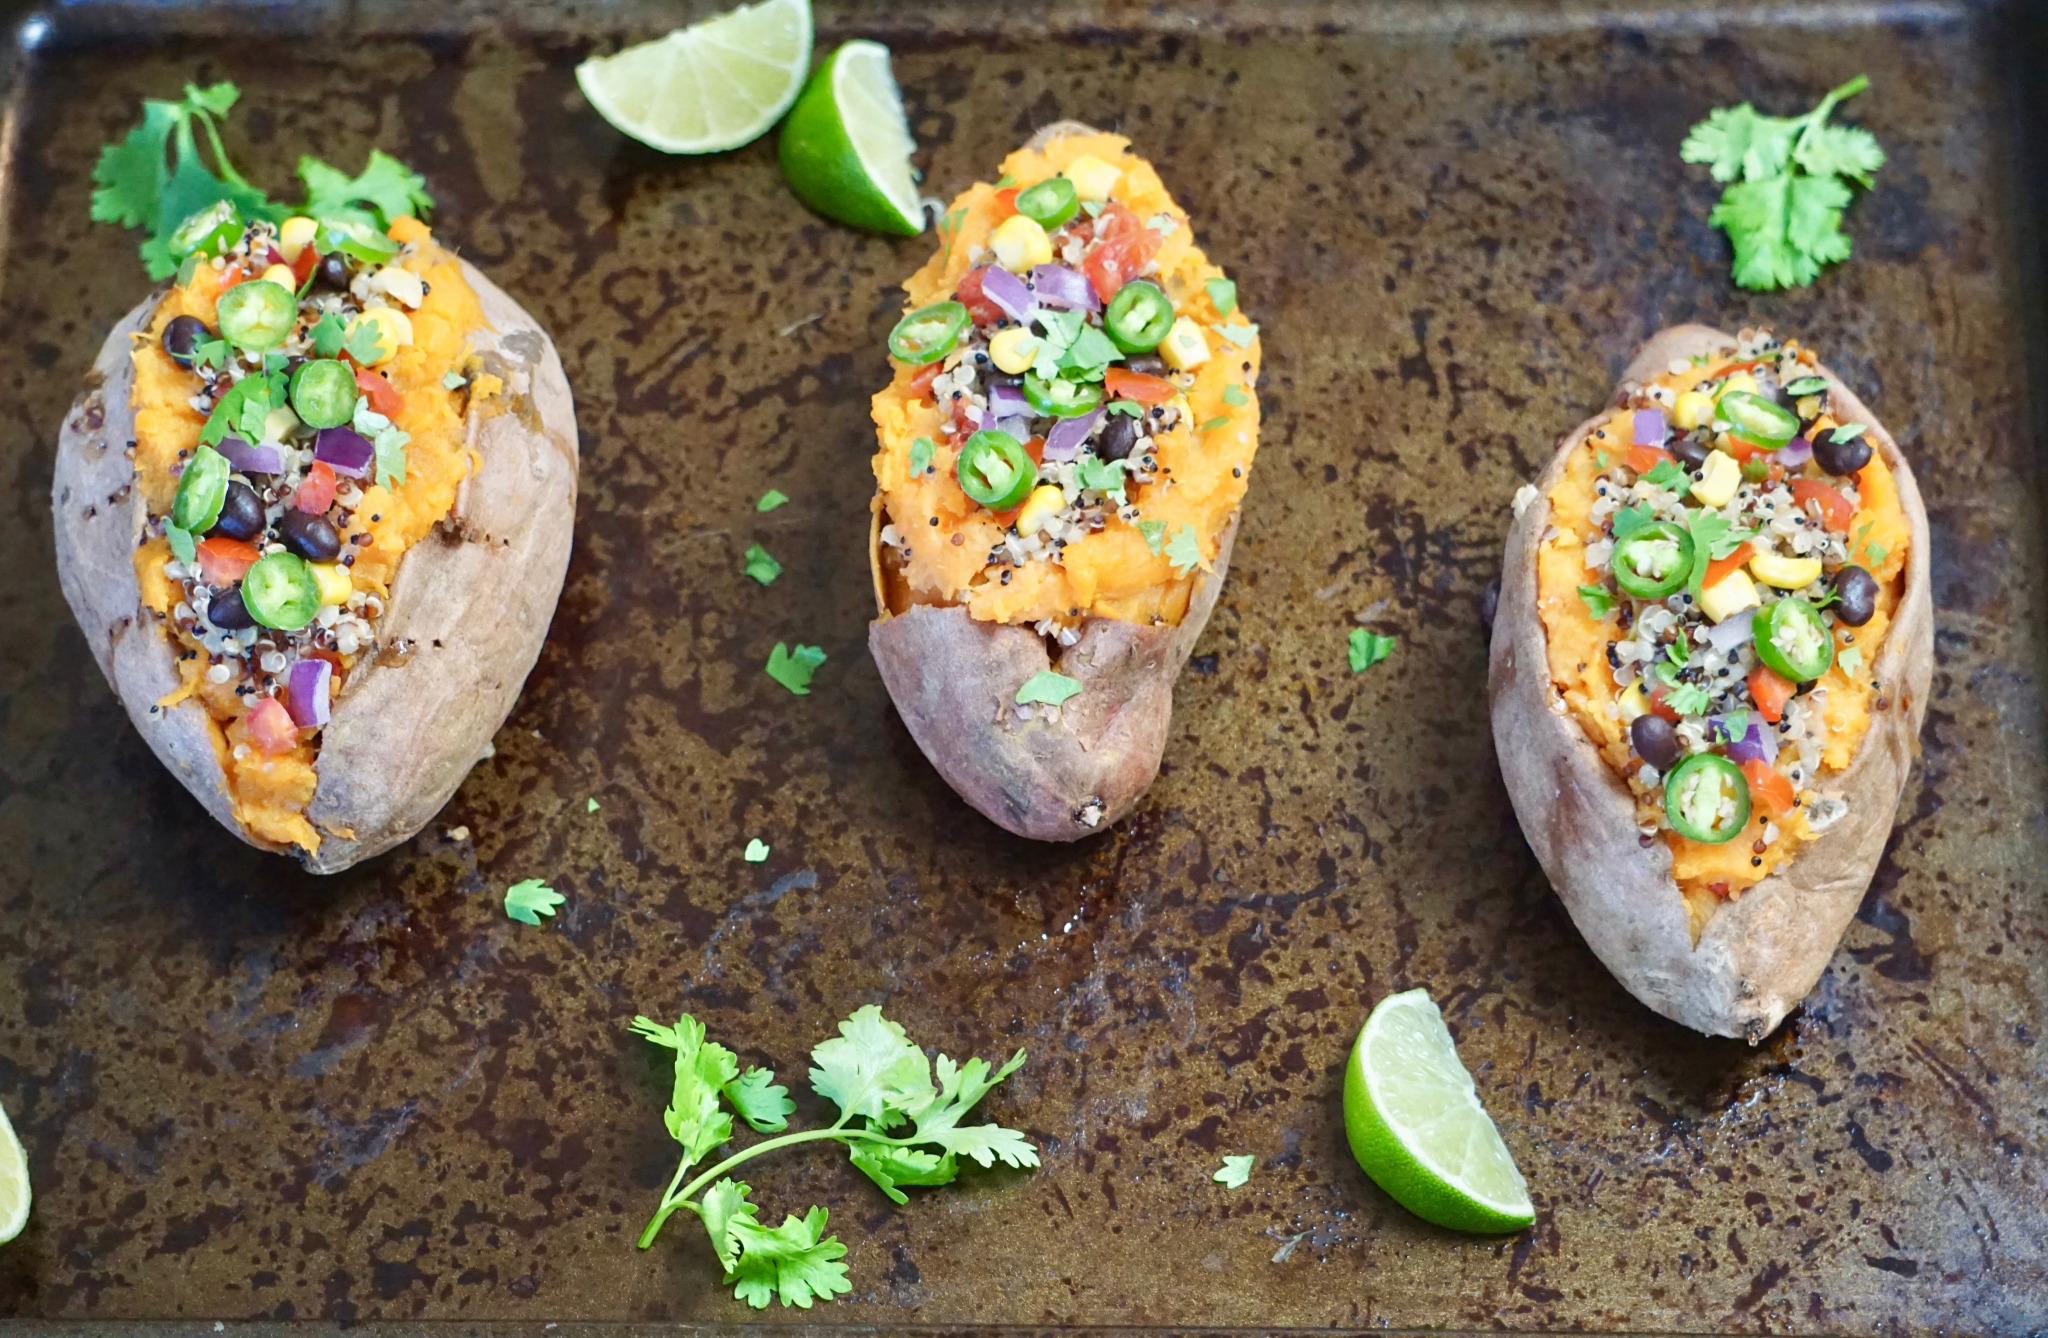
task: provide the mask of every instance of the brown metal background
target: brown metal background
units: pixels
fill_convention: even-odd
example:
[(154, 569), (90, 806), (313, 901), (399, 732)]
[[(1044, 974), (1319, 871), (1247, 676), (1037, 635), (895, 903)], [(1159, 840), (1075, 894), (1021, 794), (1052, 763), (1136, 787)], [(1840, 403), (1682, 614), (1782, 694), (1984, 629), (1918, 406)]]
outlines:
[[(574, 61), (683, 18), (673, 7), (72, 8), (13, 78), (0, 313), (0, 455), (11, 497), (0, 552), (0, 1090), (32, 1157), (36, 1216), (0, 1257), (0, 1311), (18, 1318), (392, 1321), (767, 1320), (728, 1299), (688, 1218), (644, 1255), (630, 1243), (672, 1168), (660, 1055), (623, 1033), (630, 1015), (691, 1009), (745, 1057), (789, 1074), (846, 1011), (877, 1000), (928, 1046), (1032, 1057), (989, 1109), (1044, 1145), (1040, 1173), (972, 1174), (899, 1210), (826, 1153), (789, 1153), (749, 1173), (767, 1213), (830, 1205), (856, 1291), (810, 1320), (872, 1324), (2027, 1331), (2048, 1322), (2040, 1039), (2047, 960), (2042, 520), (2022, 391), (2035, 286), (2006, 12), (1962, 3), (1698, 15), (1674, 0), (1613, 21), (1573, 7), (980, 6), (821, 8), (821, 42), (868, 34), (891, 42), (936, 193), (951, 194), (1058, 116), (1123, 128), (1158, 165), (1266, 333), (1265, 435), (1232, 580), (1181, 690), (1167, 769), (1132, 822), (1070, 849), (1014, 841), (959, 804), (907, 741), (864, 655), (867, 409), (901, 280), (932, 243), (864, 237), (809, 217), (778, 181), (771, 140), (709, 160), (669, 160), (615, 136), (574, 92)], [(550, 643), (514, 717), (429, 835), (370, 866), (321, 882), (228, 840), (149, 757), (95, 671), (55, 585), (45, 495), (56, 426), (105, 329), (145, 288), (130, 237), (86, 222), (90, 164), (148, 95), (227, 75), (246, 90), (229, 138), (250, 176), (281, 189), (301, 149), (353, 166), (380, 144), (429, 174), (440, 229), (554, 331), (577, 392), (587, 460), (575, 558)], [(1580, 944), (1519, 839), (1491, 757), (1478, 615), (1512, 494), (1650, 330), (1683, 319), (1773, 323), (1817, 341), (1918, 460), (1934, 526), (1939, 661), (1922, 765), (1861, 916), (1808, 1005), (1759, 1050), (1689, 1035), (1635, 1005)], [(1418, 984), (1438, 997), (1540, 1205), (1536, 1228), (1510, 1240), (1461, 1239), (1413, 1220), (1360, 1175), (1342, 1143), (1337, 1072), (1370, 1004)], [(1893, 156), (1850, 220), (1858, 254), (1807, 292), (1761, 298), (1732, 291), (1705, 173), (1678, 163), (1677, 141), (1707, 108), (1747, 97), (1788, 112), (1860, 69), (1876, 87), (1851, 108)], [(759, 672), (776, 639), (820, 642), (832, 657), (800, 700)], [(560, 919), (534, 930), (504, 918), (501, 889), (533, 875), (568, 893)], [(1343, 630), (1360, 617), (1401, 638), (1388, 663), (1353, 678)], [(740, 572), (756, 540), (788, 566), (765, 591)], [(1208, 1178), (1229, 1152), (1261, 1158), (1242, 1191)], [(764, 518), (750, 504), (771, 485), (795, 500)]]

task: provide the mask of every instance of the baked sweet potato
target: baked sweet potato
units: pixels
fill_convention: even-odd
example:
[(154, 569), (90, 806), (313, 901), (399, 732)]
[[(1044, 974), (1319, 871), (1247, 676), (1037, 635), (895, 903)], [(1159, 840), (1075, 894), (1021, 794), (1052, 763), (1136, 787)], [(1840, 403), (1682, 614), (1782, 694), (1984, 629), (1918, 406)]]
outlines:
[[(266, 674), (256, 653), (208, 653), (234, 634), (220, 629), (237, 584), (184, 585), (164, 572), (200, 572), (210, 554), (184, 565), (166, 548), (167, 500), (195, 452), (204, 413), (175, 402), (200, 381), (160, 348), (174, 308), (216, 314), (221, 292), (170, 288), (146, 299), (113, 328), (60, 434), (51, 495), (61, 585), (101, 669), (148, 745), (217, 820), (252, 846), (298, 856), (309, 871), (332, 873), (404, 841), (429, 821), (488, 746), (536, 659), (562, 585), (573, 532), (579, 442), (569, 390), (558, 355), (533, 318), (471, 266), (438, 249), (408, 218), (406, 262), (430, 280), (431, 299), (410, 312), (418, 340), (381, 365), (379, 402), (412, 427), (410, 479), (340, 480), (359, 508), (325, 510), (345, 557), (318, 565), (354, 583), (342, 606), (371, 630), (343, 652), (317, 619), (290, 635), (258, 625), (259, 646), (276, 643), (278, 660), (317, 657), (332, 668), (315, 675), (328, 716), (321, 725), (263, 734), (265, 701), (289, 701), (292, 668)], [(313, 506), (296, 492), (269, 504), (263, 540), (276, 540), (281, 516)], [(232, 483), (277, 493), (282, 478), (237, 470)], [(333, 489), (338, 477), (302, 460), (294, 468), (316, 488)], [(202, 608), (191, 603), (193, 589), (214, 591)]]
[[(1508, 536), (1489, 667), (1492, 722), (1503, 775), (1527, 840), (1589, 946), (1624, 986), (1655, 1011), (1704, 1033), (1761, 1041), (1814, 986), (1863, 896), (1885, 847), (1925, 713), (1932, 663), (1927, 520), (1910, 468), (1895, 442), (1851, 390), (1809, 354), (1757, 331), (1736, 335), (1683, 325), (1649, 339), (1625, 371), (1619, 412), (1605, 410), (1565, 438), (1543, 475), (1522, 495)], [(1651, 588), (1680, 568), (1639, 563), (1660, 539), (1642, 528), (1661, 514), (1648, 474), (1672, 454), (1687, 541), (1663, 550), (1690, 555), (1717, 533), (1696, 520), (1711, 507), (1691, 491), (1718, 463), (1689, 464), (1710, 443), (1714, 452), (1755, 458), (1730, 507), (1738, 516), (1770, 517), (1752, 536), (1780, 566), (1759, 568), (1754, 551), (1720, 553), (1740, 532), (1719, 535), (1706, 568), (1740, 576), (1750, 590), (1709, 583), (1656, 601), (1619, 597), (1618, 561), (1637, 588)], [(1694, 765), (1690, 776), (1714, 775), (1708, 790), (1681, 777), (1677, 818), (1658, 806), (1694, 752), (1741, 755), (1743, 809), (1710, 763)], [(1770, 612), (1787, 600), (1824, 608), (1831, 650), (1784, 635), (1807, 611)], [(1834, 570), (1798, 592), (1764, 585), (1786, 563), (1808, 558)], [(1781, 418), (1754, 406), (1759, 397), (1801, 423), (1783, 455), (1739, 436), (1775, 433)], [(1828, 667), (1809, 684), (1776, 673), (1790, 648)], [(1742, 375), (1768, 381), (1750, 401), (1726, 399)], [(1849, 583), (1876, 608), (1867, 615), (1839, 597)], [(1667, 645), (1655, 607), (1680, 608)], [(1608, 551), (1626, 508), (1630, 548)], [(1701, 411), (1680, 386), (1710, 399), (1708, 420), (1686, 427)], [(1705, 698), (1722, 704), (1698, 718), (1678, 709)], [(1694, 597), (1710, 622), (1689, 624)], [(1759, 765), (1753, 745), (1781, 750)], [(1664, 754), (1661, 772), (1642, 749)], [(1659, 447), (1641, 438), (1672, 432)]]
[(1257, 436), (1258, 331), (1237, 314), (1234, 289), (1193, 245), (1190, 228), (1148, 164), (1128, 153), (1128, 141), (1071, 122), (1049, 126), (1003, 164), (1003, 183), (970, 187), (945, 214), (942, 251), (905, 284), (911, 310), (890, 340), (896, 376), (873, 404), (879, 440), (870, 546), (877, 614), (869, 648), (907, 728), (945, 780), (990, 820), (1026, 838), (1072, 841), (1124, 817), (1158, 772), (1171, 714), (1173, 686), (1211, 612), (1227, 571)]

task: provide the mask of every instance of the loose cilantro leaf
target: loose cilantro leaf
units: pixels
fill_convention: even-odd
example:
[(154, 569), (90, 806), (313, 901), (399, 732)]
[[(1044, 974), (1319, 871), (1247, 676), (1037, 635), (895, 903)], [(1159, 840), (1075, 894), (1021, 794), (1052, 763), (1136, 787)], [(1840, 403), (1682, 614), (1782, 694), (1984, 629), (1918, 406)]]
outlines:
[(1221, 415), (1206, 421), (1197, 429), (1204, 434), (1228, 425), (1231, 420), (1227, 415)]
[(913, 441), (909, 459), (909, 470), (912, 478), (922, 476), (931, 464), (936, 447), (934, 442), (928, 437), (920, 436)]
[(1145, 407), (1138, 402), (1125, 399), (1117, 399), (1109, 402), (1106, 406), (1108, 412), (1143, 419), (1145, 412)]
[(1737, 709), (1720, 718), (1719, 727), (1725, 741), (1731, 743), (1744, 737), (1748, 728), (1748, 711), (1743, 709)]
[(1259, 327), (1255, 324), (1238, 321), (1234, 321), (1215, 327), (1216, 331), (1234, 344), (1240, 347), (1248, 346), (1252, 339), (1256, 337)]
[(764, 586), (771, 584), (783, 571), (783, 566), (758, 543), (748, 549), (745, 555), (745, 573)]
[(1686, 490), (1689, 480), (1683, 469), (1673, 460), (1666, 459), (1660, 461), (1642, 478), (1653, 486), (1681, 493)]
[(1364, 628), (1355, 628), (1350, 631), (1348, 639), (1348, 662), (1353, 674), (1361, 673), (1387, 658), (1398, 643), (1396, 638), (1371, 632)]
[(587, 798), (586, 812), (593, 813), (599, 811), (600, 807), (599, 801), (593, 797)]
[(1163, 555), (1163, 540), (1166, 527), (1164, 522), (1153, 520), (1139, 520), (1136, 525), (1152, 553), (1156, 556)]
[(1836, 657), (1836, 663), (1842, 670), (1845, 676), (1853, 676), (1862, 666), (1863, 654), (1861, 648), (1852, 646), (1841, 650)]
[(344, 324), (336, 312), (328, 310), (309, 331), (316, 353), (323, 358), (333, 358), (341, 355), (346, 343), (346, 332)]
[(1702, 689), (1692, 684), (1680, 684), (1673, 687), (1665, 699), (1665, 704), (1683, 716), (1698, 715), (1706, 711), (1711, 703), (1710, 696)]
[(227, 365), (230, 354), (230, 347), (226, 340), (218, 337), (198, 340), (195, 345), (192, 359), (195, 365), (206, 366), (216, 369), (224, 369)]
[(196, 562), (196, 545), (194, 537), (190, 532), (166, 521), (165, 535), (172, 552), (178, 561), (189, 566)]
[(382, 232), (396, 217), (413, 216), (435, 203), (426, 191), (424, 178), (380, 150), (372, 150), (362, 173), (353, 178), (317, 158), (302, 156), (296, 169), (308, 192), (303, 213), (318, 219), (349, 218)]
[(1801, 398), (1821, 393), (1827, 388), (1827, 383), (1823, 377), (1815, 375), (1796, 379), (1783, 387), (1787, 394), (1796, 398)]
[(1237, 292), (1235, 282), (1226, 278), (1214, 277), (1205, 280), (1204, 286), (1219, 316), (1228, 318), (1235, 311), (1237, 303)]
[(1855, 440), (1868, 430), (1867, 426), (1858, 422), (1839, 426), (1832, 431), (1830, 435), (1832, 441), (1837, 444), (1845, 444)]
[(451, 370), (443, 374), (441, 382), (444, 388), (452, 391), (460, 389), (468, 383), (466, 378), (460, 370)]
[(1717, 512), (1705, 510), (1688, 511), (1687, 525), (1694, 542), (1693, 563), (1688, 576), (1687, 587), (1696, 602), (1700, 596), (1707, 569), (1711, 562), (1730, 556), (1742, 544), (1754, 537), (1755, 531), (1736, 528)]
[(252, 374), (238, 381), (220, 396), (201, 431), (200, 440), (204, 445), (216, 445), (229, 434), (236, 435), (253, 444), (263, 441), (265, 422), (272, 410), (285, 402), (286, 394), (285, 380), (280, 374)]
[(1873, 567), (1882, 564), (1888, 556), (1889, 550), (1887, 546), (1873, 541), (1867, 544), (1865, 550), (1867, 562)]
[(1690, 132), (1679, 151), (1683, 161), (1708, 165), (1714, 179), (1727, 185), (1708, 222), (1728, 232), (1734, 254), (1734, 281), (1742, 287), (1761, 290), (1810, 284), (1824, 265), (1848, 258), (1852, 242), (1840, 229), (1842, 213), (1852, 199), (1851, 182), (1867, 188), (1886, 157), (1873, 136), (1862, 130), (1825, 124), (1836, 104), (1868, 87), (1868, 79), (1861, 75), (1829, 93), (1814, 110), (1799, 118), (1775, 118), (1758, 113), (1750, 104), (1716, 110)]
[(1241, 1188), (1248, 1180), (1256, 1161), (1255, 1155), (1225, 1155), (1222, 1160), (1222, 1167), (1212, 1175), (1212, 1179), (1230, 1189)]
[[(765, 513), (770, 512), (784, 505), (790, 500), (787, 495), (776, 489), (771, 488), (764, 493), (756, 504), (757, 513)], [(920, 442), (928, 439), (920, 438)]]
[(1006, 172), (995, 184), (996, 188), (1000, 190), (1016, 184), (1014, 174)]
[(1640, 529), (1655, 522), (1655, 513), (1647, 503), (1617, 510), (1611, 517), (1611, 528), (1614, 541), (1618, 544)]
[(1038, 671), (1019, 688), (1014, 699), (1017, 705), (1039, 704), (1060, 705), (1081, 691), (1080, 681), (1052, 671)]
[(817, 668), (827, 660), (826, 653), (819, 647), (798, 644), (792, 652), (785, 643), (778, 642), (770, 655), (765, 668), (767, 675), (796, 695), (809, 695), (809, 685)]
[(398, 428), (386, 417), (370, 409), (368, 396), (358, 398), (353, 415), (353, 428), (372, 441), (375, 451), (374, 470), (375, 482), (388, 490), (404, 485), (407, 477), (407, 458), (404, 450), (410, 439), (410, 434)]
[(1124, 476), (1125, 460), (1104, 461), (1092, 455), (1083, 455), (1077, 460), (1076, 481), (1082, 490), (1095, 490), (1114, 497), (1120, 505), (1124, 499), (1125, 480)]
[(538, 926), (542, 915), (553, 917), (557, 908), (566, 899), (539, 879), (526, 879), (511, 885), (504, 895), (503, 904), (507, 916), (526, 925)]
[(1225, 387), (1222, 397), (1225, 403), (1234, 406), (1242, 406), (1248, 403), (1249, 399), (1242, 386), (1235, 382)]
[(1124, 357), (1122, 353), (1103, 331), (1094, 326), (1083, 324), (1059, 362), (1060, 369), (1079, 374), (1074, 379), (1089, 381), (1101, 380), (1108, 366)]
[(1611, 612), (1614, 606), (1614, 596), (1602, 587), (1585, 585), (1579, 585), (1577, 592), (1593, 617), (1604, 620)]
[(395, 351), (387, 346), (387, 331), (381, 323), (360, 319), (348, 326), (344, 339), (343, 347), (350, 357), (367, 368), (384, 361)]
[(1176, 576), (1184, 576), (1198, 567), (1206, 570), (1208, 565), (1192, 523), (1184, 523), (1165, 544), (1165, 555), (1173, 567)]
[(771, 846), (757, 838), (751, 838), (744, 850), (742, 857), (746, 862), (755, 863), (760, 863), (766, 860), (771, 850)]

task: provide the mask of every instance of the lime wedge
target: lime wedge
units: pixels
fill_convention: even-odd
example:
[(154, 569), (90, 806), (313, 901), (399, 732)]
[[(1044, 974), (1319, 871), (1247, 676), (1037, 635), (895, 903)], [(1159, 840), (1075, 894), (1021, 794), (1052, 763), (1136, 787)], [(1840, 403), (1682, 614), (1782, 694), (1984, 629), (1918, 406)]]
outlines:
[(876, 42), (855, 39), (839, 47), (811, 77), (782, 131), (779, 159), (792, 189), (808, 206), (829, 218), (880, 232), (914, 236), (923, 230), (923, 214), (910, 161), (916, 147), (891, 69), (889, 49)]
[(739, 147), (761, 136), (781, 117), (801, 90), (812, 52), (813, 28), (809, 0), (763, 0), (605, 57), (586, 60), (575, 69), (578, 83), (591, 105), (616, 129), (657, 149), (678, 154), (712, 153)]
[(1418, 989), (1386, 997), (1373, 1010), (1359, 1034), (1346, 1069), (1343, 1104), (1346, 1129), (1354, 1155), (1367, 1174), (1401, 1204), (1425, 1220), (1453, 1229), (1474, 1232), (1512, 1232), (1531, 1226), (1535, 1215), (1525, 1181), (1480, 1101), (1438, 1009), (1425, 991)]
[(30, 1213), (31, 1191), (25, 1155), (4, 1110), (0, 1107), (0, 1245), (12, 1240), (25, 1228)]

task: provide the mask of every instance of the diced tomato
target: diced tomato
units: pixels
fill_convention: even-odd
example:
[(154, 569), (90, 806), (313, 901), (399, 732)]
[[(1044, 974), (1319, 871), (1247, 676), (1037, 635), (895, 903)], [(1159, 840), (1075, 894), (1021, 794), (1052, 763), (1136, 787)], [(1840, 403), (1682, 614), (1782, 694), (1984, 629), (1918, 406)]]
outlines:
[(1646, 474), (1656, 467), (1659, 463), (1674, 462), (1672, 455), (1661, 448), (1645, 445), (1632, 445), (1627, 452), (1625, 462), (1630, 469), (1639, 474)]
[(1783, 465), (1773, 461), (1769, 466), (1767, 481), (1771, 484), (1782, 482), (1786, 475), (1786, 471)]
[(1126, 205), (1113, 201), (1106, 205), (1096, 221), (1097, 241), (1083, 262), (1083, 269), (1100, 299), (1106, 302), (1127, 282), (1134, 278), (1155, 255), (1162, 240), (1160, 234), (1147, 227)]
[(1665, 702), (1665, 698), (1669, 690), (1660, 680), (1653, 683), (1649, 694), (1651, 712), (1673, 723), (1677, 723), (1682, 720), (1682, 716)]
[(339, 653), (330, 649), (314, 648), (300, 652), (304, 655), (324, 660), (330, 664), (332, 671), (331, 691), (338, 691), (341, 680), (347, 671), (347, 667)]
[(973, 321), (979, 325), (993, 324), (1005, 318), (1007, 313), (984, 294), (984, 282), (989, 266), (981, 266), (970, 270), (964, 275), (956, 289), (955, 298), (966, 306)]
[(1111, 399), (1126, 399), (1149, 405), (1163, 404), (1172, 398), (1176, 391), (1174, 384), (1163, 378), (1113, 366), (1107, 369), (1105, 376), (1105, 389)]
[(326, 461), (315, 460), (294, 496), (294, 506), (299, 511), (317, 515), (324, 514), (332, 505), (338, 481), (335, 472)]
[(913, 400), (921, 400), (931, 398), (931, 386), (943, 369), (943, 362), (933, 362), (919, 369), (910, 379), (909, 386)]
[(994, 219), (999, 220), (1004, 219), (1017, 212), (1016, 200), (1020, 192), (1018, 187), (1010, 187), (998, 191), (993, 198)]
[(1743, 761), (1741, 768), (1749, 782), (1752, 798), (1770, 818), (1780, 817), (1793, 810), (1797, 798), (1789, 780), (1767, 763), (1757, 759)]
[(1725, 558), (1710, 561), (1703, 578), (1702, 589), (1711, 588), (1747, 563), (1753, 555), (1753, 546), (1745, 541)]
[(1728, 898), (1732, 892), (1730, 884), (1725, 881), (1718, 881), (1709, 885), (1709, 890), (1722, 899)]
[(392, 419), (402, 410), (404, 403), (403, 397), (382, 374), (358, 367), (355, 374), (358, 387), (369, 401), (372, 411)]
[(1783, 717), (1784, 709), (1794, 694), (1794, 685), (1766, 666), (1760, 665), (1748, 676), (1747, 682), (1752, 699), (1756, 702), (1759, 715), (1768, 723), (1777, 724)]
[(966, 396), (962, 397), (951, 402), (950, 415), (946, 430), (948, 434), (957, 440), (966, 438), (979, 428), (966, 417), (968, 406)]
[(297, 284), (302, 288), (323, 257), (309, 244), (301, 248), (298, 258), (290, 264)]
[(272, 265), (285, 264), (289, 267), (282, 253), (274, 246), (268, 246), (266, 250), (263, 267), (266, 271)]
[(1033, 436), (1024, 442), (1024, 447), (1034, 464), (1042, 464), (1046, 442), (1045, 438)]
[(253, 276), (242, 269), (240, 265), (232, 264), (221, 270), (218, 281), (218, 291), (223, 293), (229, 289), (249, 279)]
[(261, 752), (272, 755), (288, 751), (296, 747), (299, 741), (297, 728), (284, 704), (277, 697), (267, 697), (260, 700), (248, 713), (245, 720), (251, 744)]
[(1740, 438), (1730, 436), (1725, 452), (1739, 463), (1746, 463), (1753, 456), (1766, 451), (1766, 448)]
[(1855, 510), (1839, 492), (1827, 484), (1815, 479), (1801, 477), (1793, 480), (1789, 488), (1797, 503), (1803, 511), (1809, 502), (1820, 504), (1823, 522), (1829, 530), (1839, 533), (1848, 533)]
[(202, 540), (197, 546), (197, 556), (202, 574), (208, 584), (217, 588), (231, 585), (238, 581), (261, 556), (260, 551), (248, 542), (223, 536), (214, 536)]

